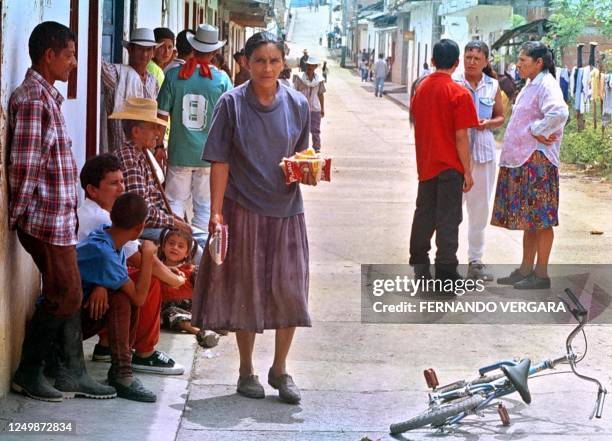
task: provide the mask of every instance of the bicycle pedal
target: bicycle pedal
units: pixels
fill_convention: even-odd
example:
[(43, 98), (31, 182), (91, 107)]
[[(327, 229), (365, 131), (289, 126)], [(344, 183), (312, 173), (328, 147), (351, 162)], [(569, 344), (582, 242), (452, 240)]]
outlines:
[(501, 420), (503, 426), (509, 426), (511, 422), (510, 419), (509, 413), (508, 413), (507, 409), (503, 403), (499, 403), (497, 407), (497, 410)]
[(424, 375), (426, 380), (427, 386), (432, 389), (435, 389), (439, 384), (439, 382), (436, 373), (433, 368), (429, 368), (424, 371)]

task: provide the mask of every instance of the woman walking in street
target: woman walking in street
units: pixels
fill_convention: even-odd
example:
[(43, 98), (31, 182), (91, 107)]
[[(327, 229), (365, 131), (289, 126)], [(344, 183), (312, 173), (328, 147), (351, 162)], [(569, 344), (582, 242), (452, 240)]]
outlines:
[[(302, 198), (298, 182), (287, 186), (279, 164), (281, 160), (307, 148), (309, 135), (309, 107), (306, 98), (300, 93), (280, 84), (277, 79), (284, 66), (284, 46), (271, 33), (261, 32), (254, 35), (246, 42), (245, 51), (251, 74), (250, 82), (223, 95), (216, 106), (203, 158), (212, 163), (211, 178), (211, 214), (209, 230), (212, 235), (218, 225), (227, 224), (229, 241), (226, 260), (218, 266), (207, 251), (203, 257), (193, 296), (192, 323), (207, 329), (226, 329), (235, 332), (240, 356), (240, 366), (237, 393), (252, 398), (264, 398), (264, 389), (254, 372), (252, 357), (256, 334), (268, 329), (276, 329), (274, 359), (268, 374), (268, 383), (279, 392), (281, 400), (296, 405), (301, 399), (299, 390), (286, 370), (286, 360), (296, 327), (309, 327), (311, 323), (307, 307), (309, 279), (308, 260), (308, 245)], [(301, 183), (314, 184), (313, 176), (307, 174)]]
[(550, 285), (547, 268), (554, 236), (553, 227), (558, 225), (559, 177), (559, 151), (565, 123), (568, 117), (568, 109), (561, 90), (556, 80), (553, 53), (546, 45), (538, 41), (528, 41), (522, 45), (517, 66), (521, 78), (529, 80), (516, 99), (503, 143), (492, 220), (492, 224), (514, 230), (523, 230), (523, 256), (521, 266), (508, 276), (497, 280), (499, 284), (512, 285), (517, 289), (549, 289)]

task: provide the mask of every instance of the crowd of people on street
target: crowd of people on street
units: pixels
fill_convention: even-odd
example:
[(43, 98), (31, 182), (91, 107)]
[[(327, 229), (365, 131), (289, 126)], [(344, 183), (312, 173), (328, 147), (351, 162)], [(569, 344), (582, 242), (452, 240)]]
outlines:
[[(308, 246), (300, 184), (316, 185), (316, 178), (304, 171), (302, 181), (287, 185), (278, 164), (282, 158), (308, 149), (312, 130), (313, 148), (320, 149), (320, 119), (324, 114), (324, 81), (315, 71), (319, 63), (310, 58), (297, 89), (277, 80), (285, 69), (286, 42), (266, 32), (255, 33), (233, 57), (240, 69), (232, 82), (220, 52), (224, 45), (216, 28), (207, 24), (175, 34), (167, 28), (135, 28), (123, 43), (128, 55), (128, 64), (102, 62), (101, 77), (105, 99), (107, 152), (88, 158), (79, 172), (61, 108), (63, 98), (53, 83), (66, 81), (76, 65), (75, 34), (62, 24), (46, 21), (33, 28), (29, 41), (31, 67), (9, 101), (9, 137), (10, 225), (42, 274), (42, 290), (24, 339), (20, 364), (13, 377), (12, 389), (43, 401), (61, 401), (67, 397), (112, 398), (116, 396), (142, 402), (156, 402), (156, 394), (144, 386), (133, 372), (181, 375), (186, 369), (158, 348), (161, 327), (194, 335), (202, 347), (214, 347), (227, 332), (235, 332), (241, 359), (237, 391), (244, 396), (261, 399), (265, 392), (251, 364), (255, 335), (267, 329), (276, 329), (275, 356), (267, 380), (285, 403), (299, 403), (301, 393), (286, 370), (286, 360), (296, 327), (311, 325), (308, 309)], [(82, 341), (98, 335), (91, 360), (110, 363), (106, 385), (87, 375)], [(231, 237), (223, 264), (214, 261), (206, 250), (209, 239), (224, 226)], [(77, 187), (79, 181), (85, 197), (79, 206)]]

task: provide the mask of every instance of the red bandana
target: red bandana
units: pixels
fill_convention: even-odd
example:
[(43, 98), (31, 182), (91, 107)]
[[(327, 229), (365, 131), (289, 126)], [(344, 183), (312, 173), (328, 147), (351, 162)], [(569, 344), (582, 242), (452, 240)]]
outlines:
[(206, 77), (212, 80), (212, 73), (210, 69), (210, 62), (203, 57), (192, 57), (182, 66), (179, 75), (179, 79), (186, 80), (190, 78), (195, 70), (198, 64), (201, 66), (199, 71), (201, 76)]

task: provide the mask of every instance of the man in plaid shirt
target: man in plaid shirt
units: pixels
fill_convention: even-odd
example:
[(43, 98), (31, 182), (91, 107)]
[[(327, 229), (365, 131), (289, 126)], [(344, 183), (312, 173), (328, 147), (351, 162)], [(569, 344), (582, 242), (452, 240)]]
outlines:
[[(26, 331), (20, 364), (13, 379), (12, 388), (33, 398), (48, 401), (62, 401), (63, 397), (84, 396), (94, 398), (111, 398), (117, 395), (114, 388), (99, 384), (87, 375), (83, 358), (80, 311), (82, 296), (81, 281), (76, 259), (77, 227), (77, 168), (71, 150), (71, 142), (61, 110), (63, 98), (53, 85), (55, 81), (67, 82), (70, 71), (76, 67), (75, 48), (75, 36), (67, 27), (55, 22), (44, 22), (35, 27), (29, 39), (29, 52), (32, 63), (23, 82), (13, 93), (9, 102), (9, 142), (10, 228), (16, 229), (20, 243), (32, 257), (42, 276), (42, 295)], [(53, 344), (60, 356), (55, 385), (51, 385), (43, 374), (43, 364)]]

